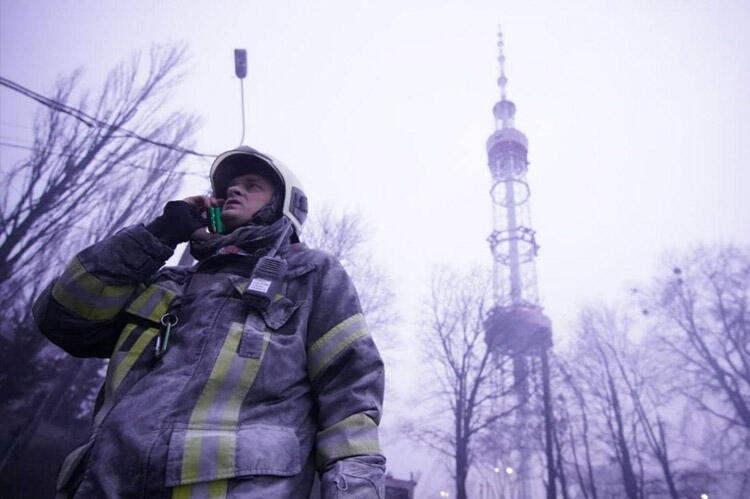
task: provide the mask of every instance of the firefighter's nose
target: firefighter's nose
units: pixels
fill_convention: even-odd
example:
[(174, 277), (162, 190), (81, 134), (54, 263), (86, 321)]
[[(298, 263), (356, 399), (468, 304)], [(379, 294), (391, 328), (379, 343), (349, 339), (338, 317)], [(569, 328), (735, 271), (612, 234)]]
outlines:
[(238, 186), (235, 185), (231, 186), (227, 189), (227, 197), (228, 199), (234, 196), (235, 197), (239, 197), (241, 194), (241, 190)]

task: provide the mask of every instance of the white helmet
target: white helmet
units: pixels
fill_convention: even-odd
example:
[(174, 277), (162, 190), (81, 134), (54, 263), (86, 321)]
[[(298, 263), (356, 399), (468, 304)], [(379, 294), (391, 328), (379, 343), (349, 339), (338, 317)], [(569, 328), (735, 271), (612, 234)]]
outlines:
[(308, 208), (307, 198), (301, 184), (294, 174), (285, 166), (277, 160), (248, 146), (240, 146), (235, 149), (230, 150), (219, 155), (213, 163), (210, 172), (210, 178), (214, 197), (225, 199), (228, 186), (234, 177), (247, 173), (257, 173), (271, 178), (282, 196), (282, 214), (290, 220), (297, 235), (301, 234), (302, 226), (307, 216)]

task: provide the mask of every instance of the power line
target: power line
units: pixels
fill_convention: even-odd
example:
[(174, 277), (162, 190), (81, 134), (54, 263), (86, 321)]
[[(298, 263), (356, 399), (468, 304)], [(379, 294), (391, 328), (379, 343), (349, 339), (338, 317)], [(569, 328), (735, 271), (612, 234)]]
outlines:
[(0, 84), (25, 96), (53, 110), (67, 114), (77, 119), (90, 127), (106, 128), (120, 131), (127, 137), (132, 138), (160, 147), (169, 149), (178, 152), (199, 157), (213, 158), (218, 155), (200, 153), (190, 149), (179, 147), (142, 136), (130, 130), (100, 120), (78, 109), (58, 101), (49, 98), (35, 92), (19, 84), (0, 76)]
[(34, 128), (27, 125), (26, 125), (15, 123), (0, 120), (0, 125), (3, 126), (7, 126), (11, 127), (20, 128), (31, 130)]
[[(191, 175), (206, 179), (207, 175), (193, 172), (175, 171), (164, 168), (143, 166), (135, 163), (122, 161), (119, 164), (126, 166), (149, 171), (159, 171), (167, 173), (172, 173), (181, 176)], [(35, 148), (19, 144), (14, 144), (0, 140), (0, 147), (8, 147), (27, 150), (34, 152)], [(62, 152), (52, 151), (51, 154), (61, 157), (72, 157), (72, 154)]]

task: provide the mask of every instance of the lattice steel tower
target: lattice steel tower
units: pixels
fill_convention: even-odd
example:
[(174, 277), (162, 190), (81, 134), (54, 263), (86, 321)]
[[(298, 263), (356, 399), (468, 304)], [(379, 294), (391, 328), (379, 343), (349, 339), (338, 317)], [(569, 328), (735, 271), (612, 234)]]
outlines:
[[(513, 359), (513, 371), (516, 394), (521, 405), (517, 419), (520, 445), (516, 452), (517, 499), (540, 497), (535, 492), (539, 467), (531, 463), (532, 449), (522, 442), (532, 442), (533, 435), (522, 435), (530, 415), (531, 385), (542, 386), (545, 422), (551, 423), (549, 407), (549, 380), (547, 365), (547, 350), (551, 345), (551, 322), (542, 312), (538, 296), (535, 264), (538, 248), (529, 210), (530, 190), (527, 180), (528, 163), (527, 159), (528, 141), (525, 135), (514, 127), (515, 104), (507, 99), (503, 34), (499, 33), (498, 38), (500, 76), (497, 80), (501, 97), (494, 107), (495, 131), (487, 141), (488, 163), (492, 177), (491, 199), (493, 206), (493, 230), (488, 239), (494, 262), (493, 288), (494, 294), (494, 306), (485, 320), (485, 340), (496, 355), (509, 356)], [(535, 367), (541, 365), (541, 380)], [(548, 432), (551, 424), (545, 424)], [(546, 439), (550, 444), (550, 433)]]

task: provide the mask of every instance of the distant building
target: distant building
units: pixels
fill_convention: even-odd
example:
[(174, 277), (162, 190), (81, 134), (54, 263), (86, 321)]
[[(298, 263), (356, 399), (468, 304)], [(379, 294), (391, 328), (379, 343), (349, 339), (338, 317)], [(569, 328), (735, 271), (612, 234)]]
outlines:
[(385, 495), (386, 499), (414, 499), (414, 490), (417, 484), (417, 482), (412, 475), (408, 480), (397, 479), (389, 474), (386, 477), (386, 488)]

